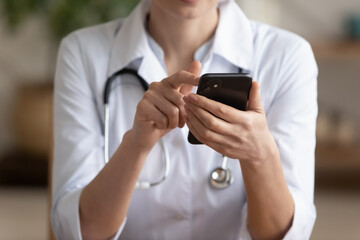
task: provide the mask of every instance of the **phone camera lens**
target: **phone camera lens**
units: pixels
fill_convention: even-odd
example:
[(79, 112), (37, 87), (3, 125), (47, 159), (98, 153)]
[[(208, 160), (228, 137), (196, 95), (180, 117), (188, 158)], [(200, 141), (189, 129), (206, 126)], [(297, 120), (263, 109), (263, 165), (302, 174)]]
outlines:
[(211, 83), (211, 88), (216, 89), (221, 87), (222, 85), (222, 80), (220, 79), (213, 79)]

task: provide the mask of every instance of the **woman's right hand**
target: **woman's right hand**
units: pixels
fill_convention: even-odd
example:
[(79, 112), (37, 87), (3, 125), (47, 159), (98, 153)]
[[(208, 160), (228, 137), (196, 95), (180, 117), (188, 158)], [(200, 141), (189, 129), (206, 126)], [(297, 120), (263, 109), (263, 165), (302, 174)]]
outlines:
[[(141, 100), (138, 104), (134, 120), (132, 129), (125, 134), (122, 142), (110, 160), (100, 172), (94, 180), (85, 187), (81, 194), (79, 206), (81, 230), (84, 239), (103, 239), (108, 238), (114, 234), (126, 217), (130, 203), (131, 196), (147, 155), (158, 140), (168, 132), (177, 127), (183, 127), (185, 124), (185, 113), (183, 97), (192, 92), (193, 87), (198, 84), (201, 65), (199, 62), (193, 62), (187, 71), (181, 71), (159, 82), (155, 82), (151, 84)], [(125, 169), (124, 174), (119, 174), (118, 169)], [(135, 151), (129, 151), (129, 149), (135, 149)]]
[(197, 61), (193, 61), (187, 71), (180, 71), (167, 78), (164, 79), (160, 82), (154, 82), (150, 84), (149, 88), (145, 93), (141, 101), (138, 103), (133, 126), (130, 131), (132, 134), (137, 145), (142, 148), (149, 151), (158, 140), (173, 129), (177, 127), (182, 128), (185, 124), (185, 113), (183, 97), (191, 93), (194, 86), (198, 85), (199, 78), (201, 67), (201, 63)]

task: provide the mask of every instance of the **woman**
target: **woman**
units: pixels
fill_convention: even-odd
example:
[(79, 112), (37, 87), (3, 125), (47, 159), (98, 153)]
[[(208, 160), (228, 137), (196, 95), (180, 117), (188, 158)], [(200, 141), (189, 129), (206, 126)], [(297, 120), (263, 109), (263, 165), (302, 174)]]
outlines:
[[(248, 20), (233, 0), (153, 0), (141, 2), (128, 18), (75, 32), (64, 39), (60, 49), (55, 82), (55, 151), (53, 181), (53, 199), (52, 222), (55, 235), (60, 239), (280, 239), (309, 239), (316, 215), (313, 203), (315, 123), (317, 113), (316, 94), (317, 67), (309, 44), (296, 35)], [(201, 74), (209, 72), (238, 72), (240, 69), (250, 73), (254, 80), (250, 93), (247, 112), (243, 112), (192, 93)], [(122, 68), (132, 68), (151, 85), (145, 93), (134, 77), (126, 75), (119, 76), (110, 96), (110, 162), (104, 166), (103, 148), (103, 93), (106, 79)], [(208, 183), (209, 173), (221, 163), (221, 154), (229, 157), (228, 167), (235, 177), (234, 184), (223, 190), (214, 189)], [(169, 177), (158, 186), (143, 190), (134, 190), (137, 181), (156, 181), (164, 169), (160, 138), (169, 149), (171, 163)], [(191, 145), (186, 141), (188, 129), (205, 145)]]

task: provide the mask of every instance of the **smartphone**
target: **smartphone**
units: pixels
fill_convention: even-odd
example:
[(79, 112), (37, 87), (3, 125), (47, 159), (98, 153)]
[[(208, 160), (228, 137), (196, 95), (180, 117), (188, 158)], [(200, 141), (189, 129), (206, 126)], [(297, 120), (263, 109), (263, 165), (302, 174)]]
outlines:
[[(249, 74), (237, 73), (212, 73), (210, 74), (205, 74), (201, 76), (199, 83), (197, 94), (201, 95), (213, 100), (217, 101), (235, 108), (241, 110), (246, 111), (247, 104), (250, 90), (252, 83), (252, 79)], [(189, 130), (188, 139), (189, 143), (194, 144), (202, 144)]]

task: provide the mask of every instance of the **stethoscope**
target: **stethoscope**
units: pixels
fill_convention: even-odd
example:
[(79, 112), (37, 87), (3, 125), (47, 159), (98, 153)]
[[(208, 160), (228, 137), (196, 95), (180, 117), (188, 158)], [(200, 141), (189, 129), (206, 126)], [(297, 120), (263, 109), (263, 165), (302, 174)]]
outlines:
[[(110, 115), (109, 102), (109, 98), (111, 91), (111, 85), (120, 75), (125, 74), (129, 74), (135, 76), (145, 91), (147, 91), (149, 86), (147, 82), (134, 70), (125, 68), (115, 73), (107, 79), (105, 87), (104, 96), (104, 104), (105, 108), (104, 117), (104, 156), (105, 164), (107, 164), (109, 160), (109, 119)], [(234, 177), (231, 172), (227, 167), (227, 162), (228, 158), (224, 155), (222, 157), (222, 165), (214, 169), (211, 173), (209, 179), (210, 185), (216, 189), (222, 189), (226, 188), (232, 184), (234, 180)], [(163, 139), (161, 139), (160, 142), (164, 155), (164, 164), (165, 166), (164, 171), (160, 180), (152, 182), (144, 181), (140, 182), (138, 181), (135, 186), (135, 189), (147, 189), (154, 186), (158, 185), (163, 182), (168, 176), (170, 168), (170, 159), (169, 152), (165, 143)]]

